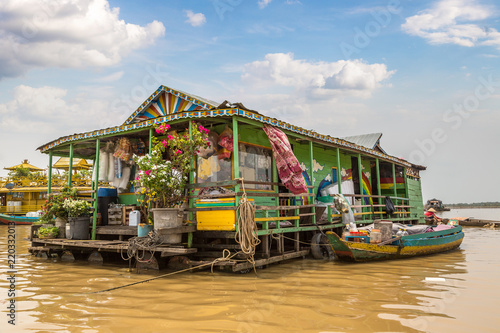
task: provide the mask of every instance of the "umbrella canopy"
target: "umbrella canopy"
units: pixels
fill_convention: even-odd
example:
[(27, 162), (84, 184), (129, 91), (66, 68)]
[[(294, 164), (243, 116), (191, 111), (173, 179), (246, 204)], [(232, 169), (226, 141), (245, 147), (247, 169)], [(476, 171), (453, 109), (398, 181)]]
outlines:
[(39, 168), (30, 164), (29, 163), (27, 159), (26, 158), (23, 162), (23, 163), (10, 167), (6, 167), (3, 169), (8, 170), (15, 170), (21, 168), (28, 169), (31, 171), (43, 171), (44, 169)]
[[(72, 169), (75, 170), (87, 170), (91, 168), (93, 164), (89, 164), (85, 159), (78, 158), (74, 158), (73, 161)], [(65, 170), (69, 170), (69, 165), (70, 159), (67, 157), (61, 157), (55, 164), (54, 162), (53, 168), (61, 169)]]

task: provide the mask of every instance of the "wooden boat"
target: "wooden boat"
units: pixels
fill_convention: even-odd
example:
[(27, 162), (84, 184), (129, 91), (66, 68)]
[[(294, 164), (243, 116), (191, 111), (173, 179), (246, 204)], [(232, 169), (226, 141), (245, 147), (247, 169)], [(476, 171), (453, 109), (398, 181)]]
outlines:
[(0, 223), (8, 225), (13, 223), (16, 225), (30, 225), (34, 222), (38, 221), (39, 217), (33, 217), (21, 216), (9, 215), (0, 213)]
[(416, 234), (393, 238), (390, 243), (384, 242), (378, 244), (349, 241), (342, 240), (336, 233), (331, 232), (327, 232), (326, 235), (338, 259), (342, 261), (353, 261), (357, 262), (362, 261), (397, 259), (433, 254), (448, 251), (458, 248), (462, 242), (464, 235), (461, 226), (456, 226), (450, 229)]

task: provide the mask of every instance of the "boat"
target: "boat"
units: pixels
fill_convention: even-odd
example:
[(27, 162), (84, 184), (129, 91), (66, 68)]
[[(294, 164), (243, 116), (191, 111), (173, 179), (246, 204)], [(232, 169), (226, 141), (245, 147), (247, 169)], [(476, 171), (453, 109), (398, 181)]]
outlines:
[(434, 254), (448, 251), (456, 249), (461, 245), (464, 235), (461, 226), (450, 226), (450, 228), (444, 229), (437, 227), (432, 228), (438, 231), (423, 232), (402, 236), (392, 238), (387, 241), (378, 243), (369, 243), (369, 236), (352, 237), (352, 241), (345, 240), (341, 238), (334, 232), (327, 232), (326, 236), (337, 258), (341, 261), (359, 262), (379, 260), (398, 259)]
[(37, 222), (39, 218), (37, 217), (22, 216), (10, 215), (0, 213), (0, 224), (13, 225), (11, 224), (20, 225), (30, 225), (35, 222)]

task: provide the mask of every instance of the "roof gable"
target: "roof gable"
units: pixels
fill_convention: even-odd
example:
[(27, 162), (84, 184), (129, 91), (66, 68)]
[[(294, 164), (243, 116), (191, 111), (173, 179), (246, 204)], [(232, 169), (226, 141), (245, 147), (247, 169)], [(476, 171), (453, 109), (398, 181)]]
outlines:
[(217, 107), (218, 103), (193, 95), (182, 92), (162, 85), (145, 101), (141, 105), (125, 122), (124, 125), (126, 125), (139, 122), (153, 118), (161, 117), (178, 112), (185, 111), (210, 110)]

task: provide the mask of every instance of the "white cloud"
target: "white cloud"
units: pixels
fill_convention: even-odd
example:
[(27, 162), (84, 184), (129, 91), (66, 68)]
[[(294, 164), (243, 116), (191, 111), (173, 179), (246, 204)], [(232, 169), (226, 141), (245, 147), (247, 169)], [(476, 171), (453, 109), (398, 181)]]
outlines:
[[(298, 60), (294, 58), (292, 53), (276, 53), (266, 55), (264, 60), (260, 61), (255, 61), (246, 65), (242, 77), (243, 80), (255, 86), (268, 87), (275, 85), (293, 87), (299, 89), (307, 88), (311, 89), (351, 91), (361, 93), (368, 95), (375, 89), (381, 86), (381, 82), (391, 77), (394, 71), (388, 71), (385, 64), (367, 64), (360, 60), (341, 60), (334, 62), (310, 62), (303, 60)], [(321, 95), (321, 90), (316, 92)]]
[(461, 0), (442, 0), (429, 9), (422, 11), (416, 15), (407, 18), (401, 28), (408, 34), (421, 37), (427, 40), (432, 44), (445, 44), (450, 43), (468, 47), (472, 47), (478, 45), (489, 45), (500, 47), (500, 33), (496, 30), (492, 28), (487, 28), (477, 23), (491, 17), (494, 11), (487, 6), (479, 4), (473, 1)]
[(122, 57), (134, 50), (151, 44), (166, 32), (162, 22), (154, 21), (144, 26), (128, 23), (119, 19), (119, 8), (110, 8), (107, 0), (74, 0), (70, 1), (4, 0), (0, 6), (0, 50), (0, 61), (2, 65), (0, 71), (0, 77), (19, 76), (31, 68), (42, 67), (81, 68), (89, 66), (104, 67), (119, 63)]
[(259, 8), (262, 9), (268, 6), (269, 4), (272, 0), (259, 0), (258, 3)]
[(112, 121), (113, 125), (118, 125), (114, 110), (110, 106), (111, 95), (102, 87), (88, 87), (81, 90), (74, 96), (68, 96), (68, 90), (51, 86), (33, 87), (20, 84), (11, 91), (11, 100), (0, 104), (0, 142), (4, 143), (3, 148), (0, 152), (0, 161), (20, 161), (27, 158), (35, 165), (45, 168), (48, 163), (45, 156), (36, 151), (36, 148), (62, 136), (88, 131), (102, 127), (101, 124)]
[(194, 13), (193, 11), (189, 10), (185, 10), (186, 15), (188, 19), (185, 21), (194, 27), (202, 26), (202, 25), (206, 23), (206, 18), (204, 14), (202, 13)]

